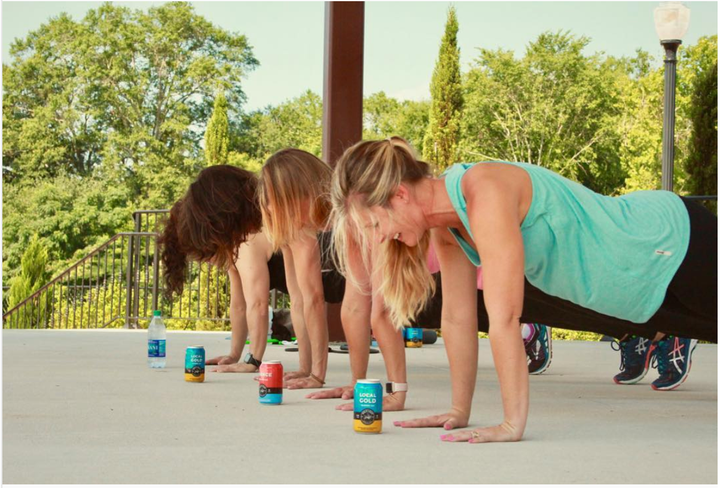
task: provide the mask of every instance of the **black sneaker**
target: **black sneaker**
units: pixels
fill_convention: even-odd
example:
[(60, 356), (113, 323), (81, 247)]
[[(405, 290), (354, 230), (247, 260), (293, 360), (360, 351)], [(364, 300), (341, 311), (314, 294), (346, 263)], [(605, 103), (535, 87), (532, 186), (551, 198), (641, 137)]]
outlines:
[(657, 354), (653, 363), (653, 367), (657, 366), (660, 377), (650, 385), (654, 390), (667, 391), (672, 390), (678, 387), (686, 380), (691, 368), (691, 356), (698, 342), (696, 339), (682, 338), (674, 336), (667, 336), (657, 342)]
[(527, 357), (529, 374), (537, 375), (542, 373), (548, 369), (550, 365), (552, 357), (552, 342), (550, 330), (547, 326), (540, 324), (525, 324), (530, 326), (533, 330), (531, 336), (526, 340), (524, 340), (525, 349)]
[[(618, 384), (635, 384), (642, 380), (648, 372), (651, 357), (655, 355), (656, 344), (649, 339), (633, 335), (627, 341), (613, 341), (611, 346), (614, 350), (619, 350), (621, 354), (620, 373), (613, 378), (614, 382)], [(618, 349), (613, 346), (618, 344)]]

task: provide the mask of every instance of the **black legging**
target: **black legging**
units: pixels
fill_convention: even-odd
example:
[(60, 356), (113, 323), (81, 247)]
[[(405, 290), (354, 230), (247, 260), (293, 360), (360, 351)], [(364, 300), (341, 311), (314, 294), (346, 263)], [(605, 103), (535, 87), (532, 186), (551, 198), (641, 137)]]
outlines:
[[(620, 338), (629, 333), (651, 338), (658, 332), (699, 339), (717, 343), (717, 217), (705, 208), (690, 200), (683, 198), (690, 220), (690, 238), (687, 254), (670, 284), (664, 301), (660, 308), (646, 323), (638, 324), (598, 313), (557, 297), (548, 295), (525, 281), (523, 311), (520, 321), (540, 323), (567, 329), (593, 332)], [(420, 327), (439, 328), (442, 305), (442, 293), (439, 273), (435, 276), (437, 287), (436, 295), (426, 309), (419, 316), (417, 322)], [(489, 327), (482, 291), (478, 289), (478, 329), (487, 332)]]

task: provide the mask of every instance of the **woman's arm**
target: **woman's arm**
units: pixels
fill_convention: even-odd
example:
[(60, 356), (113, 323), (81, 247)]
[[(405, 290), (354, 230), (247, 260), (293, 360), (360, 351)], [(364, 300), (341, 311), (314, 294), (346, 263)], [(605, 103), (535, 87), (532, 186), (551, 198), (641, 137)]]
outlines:
[(312, 355), (311, 376), (288, 381), (287, 386), (292, 389), (305, 388), (319, 388), (323, 386), (327, 368), (328, 350), (328, 329), (321, 270), (321, 262), (320, 247), (316, 237), (307, 235), (290, 244), (296, 279), (302, 296), (305, 322), (309, 338)]
[(286, 372), (284, 376), (285, 380), (307, 377), (310, 373), (312, 364), (312, 353), (304, 317), (304, 308), (303, 297), (296, 278), (293, 256), (290, 248), (286, 246), (282, 248), (287, 287), (290, 298), (290, 311), (293, 328), (298, 345), (299, 363), (299, 370), (294, 372)]
[[(229, 314), (231, 326), (231, 345), (229, 355), (212, 358), (206, 361), (206, 365), (219, 365), (236, 366), (241, 357), (248, 333), (248, 327), (246, 317), (246, 305), (243, 293), (243, 288), (240, 275), (234, 267), (228, 268), (228, 274), (230, 285), (230, 303)], [(210, 371), (227, 370), (227, 367), (219, 367)]]
[[(356, 287), (350, 280), (346, 280), (345, 291), (341, 308), (341, 320), (345, 337), (348, 347), (351, 371), (351, 382), (346, 386), (319, 391), (308, 394), (305, 398), (316, 399), (341, 398), (346, 400), (353, 398), (355, 384), (357, 380), (366, 378), (369, 356), (371, 303), (371, 297)], [(336, 409), (345, 410), (344, 405), (338, 405)]]
[(504, 421), (500, 425), (457, 434), (452, 440), (467, 440), (471, 442), (516, 441), (521, 439), (526, 425), (529, 405), (529, 391), (527, 362), (519, 325), (519, 318), (522, 312), (524, 277), (524, 253), (519, 212), (520, 193), (519, 186), (491, 173), (485, 172), (482, 177), (469, 180), (465, 194), (470, 196), (467, 200), (470, 225), (483, 265), (484, 299), (489, 319), (489, 336), (503, 401)]
[[(246, 284), (243, 288), (243, 293), (247, 309), (246, 314), (250, 337), (250, 348), (255, 359), (262, 361), (267, 344), (269, 292), (269, 273), (267, 263), (267, 251), (265, 238), (261, 235), (254, 235), (245, 246), (241, 246), (236, 263), (242, 282)], [(255, 366), (247, 365), (255, 370)]]
[[(380, 292), (382, 280), (381, 274), (376, 272), (372, 274), (372, 313), (371, 318), (372, 332), (377, 341), (384, 359), (388, 381), (396, 383), (407, 383), (407, 376), (405, 348), (401, 330), (396, 330), (391, 322), (385, 302)], [(397, 392), (384, 396), (383, 407), (384, 411), (399, 411), (404, 410), (407, 392)], [(378, 248), (376, 244), (373, 249), (372, 263), (379, 263)]]
[(476, 269), (453, 240), (446, 229), (433, 229), (433, 244), (439, 260), (441, 269), (443, 301), (441, 323), (442, 335), (449, 361), (452, 390), (452, 409), (445, 414), (394, 423), (402, 427), (443, 427), (447, 430), (467, 426), (470, 414), (476, 379), (478, 350), (477, 333), (477, 312)]

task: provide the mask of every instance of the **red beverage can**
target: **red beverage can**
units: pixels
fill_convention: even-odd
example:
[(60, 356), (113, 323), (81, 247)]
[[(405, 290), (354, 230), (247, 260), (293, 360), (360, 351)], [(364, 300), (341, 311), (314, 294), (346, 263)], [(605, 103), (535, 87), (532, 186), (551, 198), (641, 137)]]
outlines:
[(273, 404), (277, 405), (282, 403), (283, 387), (283, 367), (280, 361), (276, 360), (272, 360), (261, 363), (259, 371), (260, 373), (259, 402), (265, 404)]

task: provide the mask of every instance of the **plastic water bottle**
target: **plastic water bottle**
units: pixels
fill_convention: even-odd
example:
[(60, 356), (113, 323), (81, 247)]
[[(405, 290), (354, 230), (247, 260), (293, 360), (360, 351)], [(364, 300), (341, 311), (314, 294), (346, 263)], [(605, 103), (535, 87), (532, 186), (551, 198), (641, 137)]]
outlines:
[(152, 368), (164, 368), (166, 364), (166, 328), (161, 315), (161, 311), (157, 310), (153, 312), (153, 318), (148, 328), (148, 365)]

